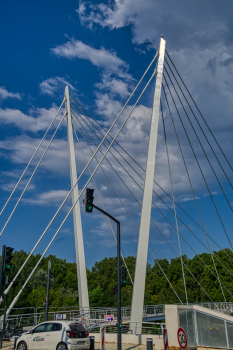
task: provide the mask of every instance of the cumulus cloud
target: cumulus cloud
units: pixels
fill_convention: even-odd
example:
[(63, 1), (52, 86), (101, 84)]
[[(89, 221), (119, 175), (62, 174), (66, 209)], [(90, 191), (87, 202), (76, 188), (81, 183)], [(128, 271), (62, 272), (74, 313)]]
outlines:
[(54, 93), (63, 89), (63, 91), (65, 86), (69, 86), (70, 89), (74, 91), (78, 90), (70, 83), (65, 79), (66, 78), (56, 76), (45, 80), (39, 85), (42, 94), (46, 94), (52, 96), (54, 96)]
[(21, 100), (22, 99), (22, 95), (18, 93), (9, 92), (9, 91), (4, 88), (6, 87), (0, 87), (0, 100), (4, 100), (10, 98)]
[(36, 196), (36, 198), (24, 199), (22, 200), (26, 203), (34, 204), (39, 205), (57, 205), (61, 203), (64, 200), (68, 193), (68, 191), (62, 190), (50, 190), (52, 191), (45, 192)]
[(30, 109), (28, 114), (26, 114), (21, 111), (17, 109), (9, 109), (11, 108), (1, 109), (0, 107), (0, 124), (11, 124), (18, 128), (22, 130), (26, 130), (34, 132), (42, 130), (46, 130), (57, 112), (58, 107), (54, 105), (50, 109), (40, 108)]
[(103, 74), (101, 83), (96, 83), (96, 87), (101, 90), (105, 90), (108, 91), (109, 95), (116, 96), (120, 96), (121, 98), (125, 98), (130, 95), (129, 87), (129, 83), (127, 83), (124, 81), (119, 79), (113, 78), (106, 74)]
[(106, 48), (96, 49), (87, 45), (81, 41), (72, 38), (66, 44), (55, 46), (57, 47), (50, 49), (54, 54), (59, 57), (64, 57), (69, 59), (73, 59), (77, 58), (81, 59), (88, 60), (94, 65), (109, 72), (117, 74), (121, 78), (131, 79), (132, 77), (127, 72), (128, 68), (128, 64), (118, 57), (115, 52), (111, 52), (105, 49)]

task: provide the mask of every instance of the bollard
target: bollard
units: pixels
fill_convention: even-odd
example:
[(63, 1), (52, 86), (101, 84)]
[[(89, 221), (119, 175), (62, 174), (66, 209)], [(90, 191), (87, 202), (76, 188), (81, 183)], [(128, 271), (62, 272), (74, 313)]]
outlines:
[(15, 337), (14, 340), (14, 348), (13, 349), (15, 350), (16, 349), (16, 345), (17, 339), (20, 337)]
[(90, 338), (90, 349), (88, 350), (94, 350), (94, 345), (95, 337), (93, 336), (88, 337)]
[(147, 340), (147, 350), (153, 350), (153, 340), (154, 339), (150, 338), (145, 339)]
[(104, 326), (100, 326), (100, 350), (105, 350), (105, 330)]

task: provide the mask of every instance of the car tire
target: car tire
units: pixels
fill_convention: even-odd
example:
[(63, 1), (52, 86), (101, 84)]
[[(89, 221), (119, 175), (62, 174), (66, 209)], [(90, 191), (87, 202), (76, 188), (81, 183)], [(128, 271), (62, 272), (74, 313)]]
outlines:
[(27, 344), (23, 341), (21, 341), (17, 346), (17, 350), (27, 350)]
[(62, 342), (58, 344), (56, 350), (67, 350), (67, 345), (64, 343)]

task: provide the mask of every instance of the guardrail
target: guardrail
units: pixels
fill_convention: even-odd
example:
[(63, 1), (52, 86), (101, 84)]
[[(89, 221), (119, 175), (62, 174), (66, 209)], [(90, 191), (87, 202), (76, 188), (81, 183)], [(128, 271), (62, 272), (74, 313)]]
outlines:
[[(113, 315), (116, 320), (117, 318), (117, 308), (108, 308), (110, 307), (102, 308), (98, 307), (90, 309), (72, 306), (68, 306), (64, 307), (49, 307), (48, 320), (52, 321), (56, 320), (59, 314), (59, 319), (67, 320), (78, 319), (82, 322), (86, 324), (87, 319), (92, 320), (94, 325), (104, 321), (104, 317), (107, 315)], [(25, 308), (13, 308), (10, 315), (8, 316), (7, 321), (9, 325), (16, 325), (25, 327), (30, 326), (34, 326), (44, 321), (45, 315), (45, 308), (43, 307), (33, 308), (35, 307), (29, 307)], [(215, 302), (217, 303), (195, 303), (195, 304), (217, 311), (222, 312), (233, 313), (233, 303)], [(157, 316), (165, 314), (165, 305), (146, 305), (143, 309), (143, 318)], [(122, 317), (123, 321), (130, 320), (131, 311), (131, 307), (122, 307)], [(0, 314), (3, 314), (4, 309), (0, 309)]]
[[(142, 324), (142, 328), (141, 334), (160, 335), (164, 334), (163, 333), (163, 329), (165, 328), (165, 323), (158, 323), (142, 322), (138, 322), (138, 327), (140, 323), (140, 327)], [(117, 328), (115, 325), (111, 324), (104, 326), (106, 334), (107, 333), (117, 333)], [(122, 334), (131, 334), (132, 332), (130, 329), (130, 324), (131, 322), (127, 323), (129, 324), (122, 324)], [(90, 330), (91, 333), (99, 333), (100, 331), (99, 327), (95, 327), (97, 328)]]

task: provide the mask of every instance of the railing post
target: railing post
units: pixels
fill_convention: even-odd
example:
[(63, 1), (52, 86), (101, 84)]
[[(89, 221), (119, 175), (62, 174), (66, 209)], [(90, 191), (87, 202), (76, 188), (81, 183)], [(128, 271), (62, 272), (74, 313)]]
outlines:
[(194, 322), (195, 328), (196, 342), (196, 346), (200, 345), (199, 344), (198, 330), (197, 323), (196, 310), (194, 310)]
[(227, 322), (228, 321), (224, 320), (225, 330), (226, 337), (227, 349), (231, 348), (229, 346), (229, 344), (228, 331), (227, 326)]

